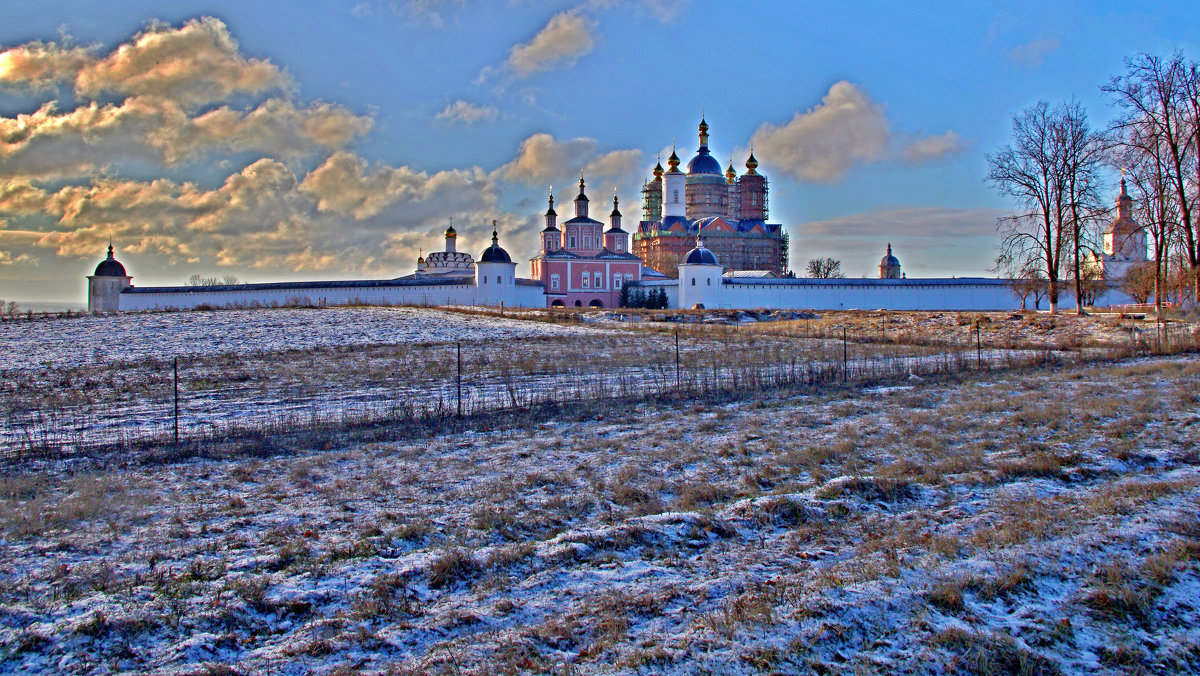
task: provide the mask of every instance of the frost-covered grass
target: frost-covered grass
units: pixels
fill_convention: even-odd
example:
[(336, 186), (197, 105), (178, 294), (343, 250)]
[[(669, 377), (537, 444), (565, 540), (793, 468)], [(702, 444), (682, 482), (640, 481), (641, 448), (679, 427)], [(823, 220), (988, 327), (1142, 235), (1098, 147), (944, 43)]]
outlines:
[[(1032, 355), (990, 348), (979, 356), (970, 346), (933, 337), (911, 344), (896, 340), (897, 334), (850, 333), (846, 344), (826, 330), (811, 331), (787, 321), (759, 325), (694, 322), (698, 313), (643, 313), (638, 322), (584, 322), (567, 313), (525, 310), (517, 320), (509, 313), (403, 308), (331, 308), (133, 314), (0, 324), (0, 334), (17, 348), (0, 356), (0, 406), (0, 455), (81, 453), (102, 445), (125, 445), (173, 438), (175, 419), (174, 362), (179, 364), (179, 426), (182, 439), (216, 438), (246, 431), (400, 421), (458, 412), (460, 358), (464, 413), (602, 397), (642, 398), (648, 395), (754, 387), (784, 379), (810, 381), (828, 376), (863, 377), (961, 369), (980, 360), (997, 366)], [(580, 313), (580, 318), (597, 319), (600, 313)]]
[(732, 402), (629, 408), (490, 432), (466, 431), (419, 440), (304, 450), (284, 456), (144, 464), (134, 455), (118, 466), (46, 463), (0, 478), (0, 671), (187, 671), (227, 662), (240, 672), (568, 673), (947, 672), (991, 673), (1200, 672), (1200, 453), (1193, 439), (1200, 415), (1200, 363), (1190, 358), (1157, 358), (793, 395), (750, 393)]
[(82, 314), (68, 319), (0, 322), (0, 343), (8, 348), (0, 352), (0, 371), (68, 367), (99, 364), (128, 363), (184, 357), (246, 354), (371, 345), (491, 341), (546, 336), (597, 334), (596, 328), (531, 322), (492, 316), (483, 321), (468, 314), (428, 308), (384, 307), (338, 307), (334, 308), (290, 308), (88, 315)]

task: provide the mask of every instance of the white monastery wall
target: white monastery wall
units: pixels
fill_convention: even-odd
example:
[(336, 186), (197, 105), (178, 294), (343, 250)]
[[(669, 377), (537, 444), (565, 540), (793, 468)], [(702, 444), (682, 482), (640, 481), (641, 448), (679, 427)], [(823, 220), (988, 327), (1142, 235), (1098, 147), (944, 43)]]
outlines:
[(842, 310), (852, 309), (931, 310), (1002, 310), (1019, 309), (1020, 302), (1006, 281), (978, 278), (926, 279), (853, 279), (831, 280), (803, 279), (756, 279), (730, 280), (722, 277), (720, 266), (681, 265), (677, 307), (690, 308), (700, 305), (710, 309), (731, 309), (744, 308)]
[(545, 298), (541, 284), (514, 283), (502, 292), (485, 286), (478, 287), (468, 278), (460, 284), (444, 284), (348, 286), (334, 285), (329, 286), (288, 284), (275, 288), (265, 285), (250, 284), (211, 288), (201, 287), (161, 287), (146, 291), (128, 290), (119, 296), (120, 311), (194, 309), (202, 306), (231, 308), (297, 305), (349, 305), (353, 304), (376, 305), (499, 305), (502, 301), (506, 307), (545, 307)]

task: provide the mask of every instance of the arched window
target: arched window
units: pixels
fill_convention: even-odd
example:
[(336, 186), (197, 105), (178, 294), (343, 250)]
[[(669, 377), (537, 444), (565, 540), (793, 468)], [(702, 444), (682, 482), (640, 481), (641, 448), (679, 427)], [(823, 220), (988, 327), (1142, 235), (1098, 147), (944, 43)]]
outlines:
[(695, 281), (697, 281), (693, 278), (691, 281), (691, 285), (694, 286), (695, 286)]
[(706, 279), (706, 282), (708, 286), (711, 286), (711, 277), (710, 279)]
[(496, 284), (501, 284), (502, 282), (502, 276), (498, 275), (496, 278)]
[(677, 203), (679, 202), (679, 192), (676, 188), (674, 191), (674, 202)]

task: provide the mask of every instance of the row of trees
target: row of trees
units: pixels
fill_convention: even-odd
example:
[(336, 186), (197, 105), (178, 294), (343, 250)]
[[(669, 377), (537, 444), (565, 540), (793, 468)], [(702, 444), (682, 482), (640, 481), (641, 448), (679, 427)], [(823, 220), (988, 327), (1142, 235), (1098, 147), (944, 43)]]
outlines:
[(669, 300), (665, 290), (661, 288), (655, 289), (649, 289), (644, 292), (627, 281), (622, 287), (619, 293), (618, 302), (618, 307), (629, 308), (664, 309), (669, 306)]
[(1112, 100), (1119, 114), (1107, 129), (1093, 128), (1083, 107), (1076, 101), (1053, 104), (1041, 102), (1013, 116), (1011, 144), (988, 156), (988, 181), (1001, 193), (1014, 198), (1023, 208), (999, 223), (1003, 238), (996, 264), (1010, 276), (1042, 284), (1052, 312), (1056, 312), (1065, 281), (1072, 286), (1080, 312), (1085, 304), (1091, 257), (1098, 251), (1096, 236), (1100, 224), (1112, 215), (1104, 194), (1104, 172), (1119, 166), (1127, 177), (1137, 219), (1151, 241), (1155, 303), (1161, 310), (1173, 261), (1180, 274), (1180, 300), (1200, 298), (1200, 96), (1200, 65), (1177, 53), (1168, 58), (1144, 54), (1126, 61), (1126, 72), (1113, 78), (1101, 88)]

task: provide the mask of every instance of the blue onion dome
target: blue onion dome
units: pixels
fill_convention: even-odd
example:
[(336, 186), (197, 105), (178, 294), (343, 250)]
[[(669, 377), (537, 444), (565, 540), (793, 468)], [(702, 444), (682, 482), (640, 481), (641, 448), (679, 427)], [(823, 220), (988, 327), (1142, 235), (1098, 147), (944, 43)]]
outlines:
[(108, 248), (107, 258), (97, 265), (93, 276), (122, 277), (128, 276), (124, 266), (114, 258), (114, 251), (111, 243)]
[(722, 175), (722, 171), (716, 158), (711, 155), (707, 147), (702, 146), (695, 157), (687, 164), (687, 174), (709, 174)]
[(712, 251), (704, 247), (702, 239), (698, 238), (696, 247), (687, 252), (684, 259), (684, 264), (693, 265), (719, 265), (717, 258)]
[(505, 250), (498, 245), (498, 234), (496, 228), (496, 221), (493, 221), (493, 226), (492, 245), (484, 250), (480, 257), (480, 263), (511, 263), (511, 257)]

